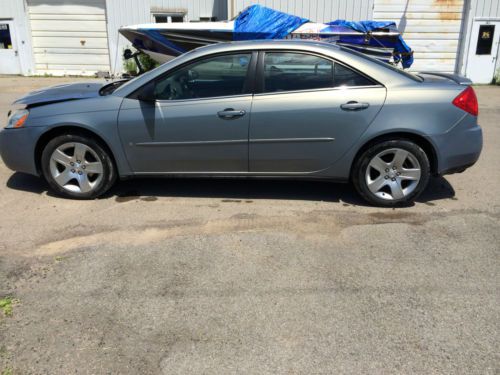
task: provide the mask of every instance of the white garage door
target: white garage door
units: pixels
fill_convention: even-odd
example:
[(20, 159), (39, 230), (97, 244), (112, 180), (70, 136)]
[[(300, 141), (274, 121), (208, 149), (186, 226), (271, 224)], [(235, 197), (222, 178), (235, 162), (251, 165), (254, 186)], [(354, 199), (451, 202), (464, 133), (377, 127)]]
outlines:
[(106, 24), (105, 0), (28, 0), (29, 12), (32, 34), (36, 74), (66, 75), (92, 75), (99, 71), (106, 72), (110, 71)]

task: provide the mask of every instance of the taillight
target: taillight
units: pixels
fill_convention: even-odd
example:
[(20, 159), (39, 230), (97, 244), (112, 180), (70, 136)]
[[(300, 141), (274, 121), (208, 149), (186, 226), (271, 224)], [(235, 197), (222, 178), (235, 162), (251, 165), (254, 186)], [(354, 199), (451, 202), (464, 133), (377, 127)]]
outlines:
[(471, 114), (471, 115), (478, 116), (478, 103), (476, 95), (472, 87), (468, 86), (465, 90), (460, 93), (453, 101), (452, 103), (459, 108)]

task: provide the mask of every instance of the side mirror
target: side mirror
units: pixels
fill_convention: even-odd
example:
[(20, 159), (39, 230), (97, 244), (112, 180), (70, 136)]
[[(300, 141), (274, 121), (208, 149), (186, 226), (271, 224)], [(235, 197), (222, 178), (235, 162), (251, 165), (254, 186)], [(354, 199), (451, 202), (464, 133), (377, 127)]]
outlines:
[(156, 102), (155, 92), (154, 91), (155, 87), (155, 83), (154, 82), (150, 82), (144, 86), (143, 87), (140, 91), (141, 92), (137, 95), (137, 99), (141, 101), (146, 102), (152, 103)]

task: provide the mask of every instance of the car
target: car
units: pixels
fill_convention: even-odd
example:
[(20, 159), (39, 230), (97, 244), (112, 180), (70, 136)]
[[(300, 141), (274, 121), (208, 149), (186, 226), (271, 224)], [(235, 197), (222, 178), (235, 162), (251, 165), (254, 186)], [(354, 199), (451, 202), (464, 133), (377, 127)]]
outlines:
[(410, 204), (425, 189), (431, 176), (464, 171), (476, 162), (482, 149), (482, 131), (478, 124), (478, 101), (469, 80), (456, 75), (443, 73), (426, 73), (412, 74), (358, 52), (328, 43), (298, 40), (274, 41), (220, 43), (203, 47), (186, 53), (152, 70), (126, 82), (68, 84), (35, 91), (16, 101), (6, 127), (0, 133), (0, 152), (5, 164), (12, 170), (45, 177), (52, 190), (63, 196), (80, 199), (92, 199), (104, 194), (119, 179), (142, 176), (196, 176), (283, 177), (295, 179), (318, 179), (352, 183), (359, 194), (373, 205), (389, 207)]

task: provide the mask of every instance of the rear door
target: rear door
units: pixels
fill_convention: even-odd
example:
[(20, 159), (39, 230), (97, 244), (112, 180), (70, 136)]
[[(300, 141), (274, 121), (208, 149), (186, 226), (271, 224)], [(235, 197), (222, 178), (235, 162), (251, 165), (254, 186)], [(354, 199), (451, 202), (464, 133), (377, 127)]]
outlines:
[(254, 95), (249, 136), (249, 171), (256, 173), (307, 173), (326, 169), (343, 155), (361, 135), (376, 116), (385, 101), (386, 88), (351, 68), (323, 56), (294, 51), (287, 52), (277, 51), (269, 51), (260, 54), (258, 66), (258, 93)]

